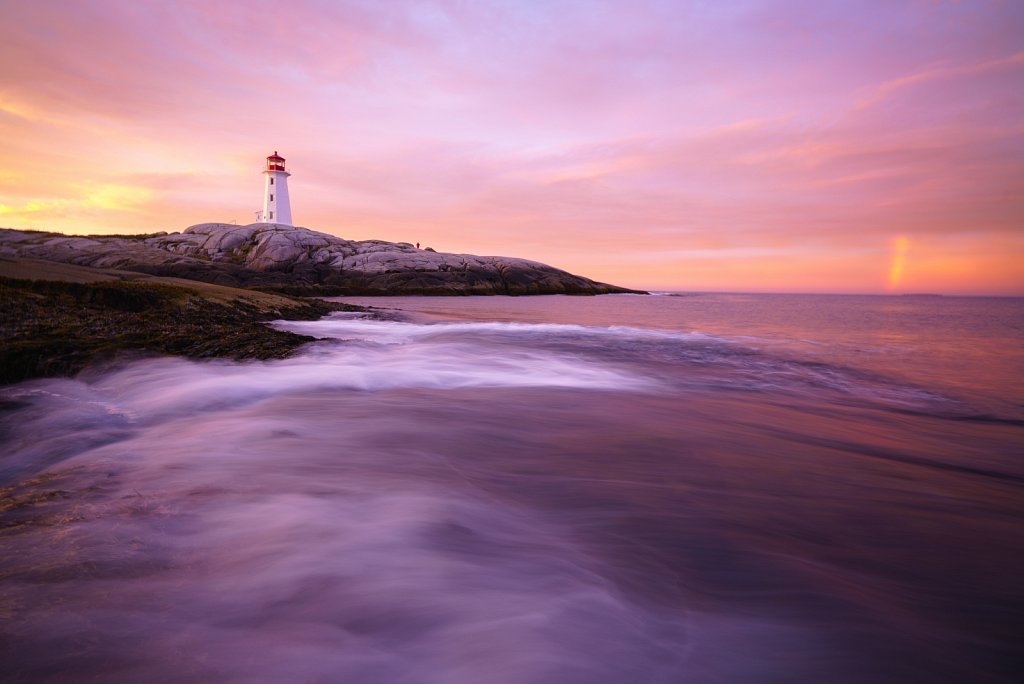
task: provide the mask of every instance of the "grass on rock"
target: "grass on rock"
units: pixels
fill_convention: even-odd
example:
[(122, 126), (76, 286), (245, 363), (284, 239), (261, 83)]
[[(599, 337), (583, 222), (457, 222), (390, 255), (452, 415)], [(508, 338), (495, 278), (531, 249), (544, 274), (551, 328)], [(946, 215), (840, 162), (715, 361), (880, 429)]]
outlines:
[(275, 308), (261, 307), (243, 299), (229, 300), (208, 298), (199, 290), (184, 286), (142, 282), (72, 282), (14, 279), (0, 276), (0, 383), (5, 384), (37, 377), (73, 375), (90, 364), (107, 361), (126, 351), (185, 356), (195, 358), (268, 359), (287, 357), (300, 345), (315, 338), (271, 329), (263, 321), (278, 319), (312, 320), (336, 310), (354, 310), (359, 308), (315, 300), (291, 300), (287, 305)]

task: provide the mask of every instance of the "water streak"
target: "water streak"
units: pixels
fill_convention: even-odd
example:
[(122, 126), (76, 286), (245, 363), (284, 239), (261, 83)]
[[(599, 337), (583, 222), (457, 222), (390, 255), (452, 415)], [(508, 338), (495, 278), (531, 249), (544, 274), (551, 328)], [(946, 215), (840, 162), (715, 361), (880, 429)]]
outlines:
[(289, 361), (243, 363), (149, 359), (92, 371), (77, 379), (35, 381), (3, 389), (0, 530), (0, 650), (4, 681), (691, 682), (804, 681), (859, 682), (1011, 682), (1017, 631), (1005, 608), (1019, 594), (1020, 424), (963, 419), (977, 410), (933, 386), (833, 357), (769, 339), (595, 323), (374, 320), (348, 317), (278, 325), (324, 338)]

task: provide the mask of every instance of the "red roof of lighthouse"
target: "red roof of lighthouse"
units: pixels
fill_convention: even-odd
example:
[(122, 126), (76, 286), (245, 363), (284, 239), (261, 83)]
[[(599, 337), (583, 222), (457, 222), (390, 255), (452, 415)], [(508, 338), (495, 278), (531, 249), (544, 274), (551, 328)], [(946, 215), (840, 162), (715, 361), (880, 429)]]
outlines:
[(279, 156), (277, 151), (275, 151), (274, 154), (267, 157), (268, 160), (279, 160), (284, 161), (283, 157)]

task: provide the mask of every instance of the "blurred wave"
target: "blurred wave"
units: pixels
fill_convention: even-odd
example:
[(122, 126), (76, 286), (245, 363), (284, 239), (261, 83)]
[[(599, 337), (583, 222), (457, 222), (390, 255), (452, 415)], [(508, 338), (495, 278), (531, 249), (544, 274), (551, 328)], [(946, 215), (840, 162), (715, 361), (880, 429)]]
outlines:
[(1006, 608), (1019, 595), (1020, 425), (975, 419), (979, 409), (930, 386), (760, 338), (583, 323), (380, 320), (348, 316), (276, 325), (322, 338), (291, 360), (244, 363), (149, 359), (94, 370), (75, 379), (36, 381), (0, 389), (0, 541), (0, 654), (5, 682), (71, 681), (622, 682), (1007, 682), (1012, 680), (1017, 626)]

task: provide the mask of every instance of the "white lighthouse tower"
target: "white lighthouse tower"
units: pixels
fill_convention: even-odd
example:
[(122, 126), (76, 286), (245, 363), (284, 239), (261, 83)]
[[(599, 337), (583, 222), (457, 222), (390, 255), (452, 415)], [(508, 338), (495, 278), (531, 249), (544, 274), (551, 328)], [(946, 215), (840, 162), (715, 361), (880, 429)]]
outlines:
[(275, 151), (273, 155), (266, 157), (266, 167), (263, 173), (265, 177), (265, 184), (263, 208), (259, 215), (258, 222), (281, 224), (291, 226), (292, 222), (287, 180), (290, 175), (285, 169), (285, 159)]

